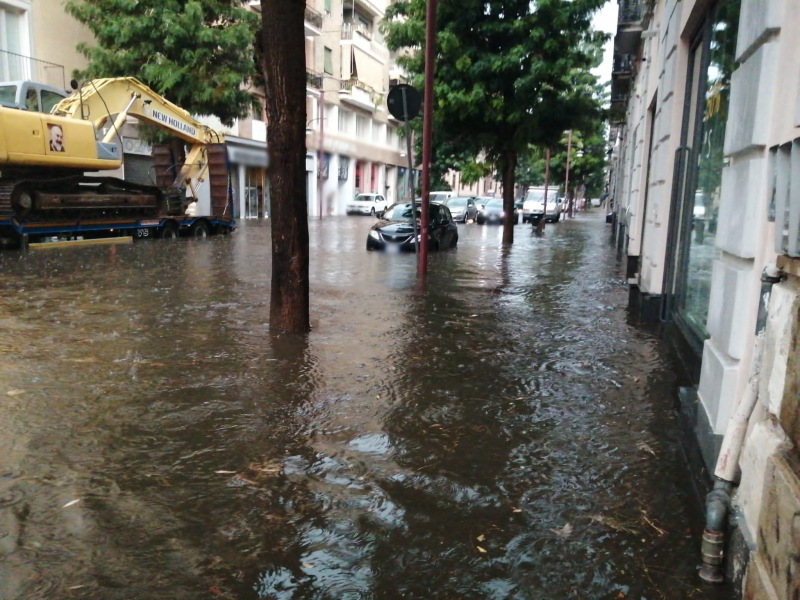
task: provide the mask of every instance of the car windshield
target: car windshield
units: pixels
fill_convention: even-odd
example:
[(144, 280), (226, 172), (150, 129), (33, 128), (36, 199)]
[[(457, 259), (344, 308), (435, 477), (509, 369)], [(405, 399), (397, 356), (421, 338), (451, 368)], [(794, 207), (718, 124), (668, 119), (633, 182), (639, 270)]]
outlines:
[(488, 208), (498, 208), (502, 209), (503, 206), (502, 199), (491, 199), (487, 201), (485, 207)]
[[(399, 221), (412, 222), (412, 207), (410, 203), (405, 203), (401, 204), (397, 204), (389, 208), (384, 215), (384, 219), (392, 221)], [(430, 205), (429, 210), (429, 217), (432, 222), (438, 215), (438, 206), (434, 205)], [(416, 204), (416, 209), (417, 217), (421, 217), (421, 209), (420, 204)]]
[(451, 198), (446, 202), (447, 206), (452, 207), (461, 207), (465, 206), (467, 202), (467, 198)]
[(525, 200), (539, 202), (544, 202), (545, 194), (544, 190), (535, 190), (533, 191), (529, 191)]
[(355, 201), (364, 202), (372, 202), (375, 200), (375, 196), (373, 195), (360, 194), (355, 197)]

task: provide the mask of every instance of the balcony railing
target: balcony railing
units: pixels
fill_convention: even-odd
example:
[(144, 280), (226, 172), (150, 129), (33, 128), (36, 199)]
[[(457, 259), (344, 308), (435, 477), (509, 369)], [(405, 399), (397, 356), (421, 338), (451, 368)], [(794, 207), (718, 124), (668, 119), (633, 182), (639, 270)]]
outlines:
[(627, 103), (628, 99), (628, 94), (622, 93), (612, 93), (610, 99), (612, 105), (623, 105)]
[(356, 89), (364, 91), (371, 95), (380, 95), (376, 90), (367, 84), (356, 79), (349, 79), (339, 82), (341, 83), (340, 90), (343, 91), (351, 91), (354, 89)]
[(340, 81), (340, 96), (345, 97), (350, 101), (368, 110), (375, 110), (378, 106), (382, 98), (382, 94), (367, 84), (356, 79), (351, 79)]
[(322, 29), (323, 18), (322, 14), (314, 9), (306, 5), (305, 9), (304, 20), (318, 29)]
[(345, 42), (351, 42), (358, 47), (376, 56), (379, 60), (388, 61), (390, 54), (388, 49), (385, 45), (383, 36), (376, 30), (371, 30), (362, 24), (357, 24), (346, 22), (341, 26), (341, 40)]
[(64, 66), (3, 50), (0, 50), (0, 80), (6, 81), (17, 80), (30, 80), (55, 86), (61, 88), (65, 88), (66, 83), (65, 79)]
[(619, 0), (618, 24), (634, 23), (642, 20), (643, 12), (642, 0)]
[(323, 77), (321, 73), (316, 72), (306, 69), (306, 82), (308, 86), (317, 89), (321, 89), (322, 85)]
[(615, 53), (613, 58), (612, 75), (618, 75), (616, 76), (625, 75), (629, 76), (633, 74), (634, 59), (634, 54), (623, 54)]
[(353, 33), (356, 32), (368, 40), (372, 41), (372, 31), (362, 23), (346, 22), (342, 24), (342, 39), (353, 39)]

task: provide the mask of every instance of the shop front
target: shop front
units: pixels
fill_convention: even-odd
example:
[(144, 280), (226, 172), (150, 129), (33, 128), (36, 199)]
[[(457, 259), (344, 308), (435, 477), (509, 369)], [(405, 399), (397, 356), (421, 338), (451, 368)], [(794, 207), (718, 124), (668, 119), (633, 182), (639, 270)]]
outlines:
[(268, 181), (266, 171), (269, 162), (266, 143), (232, 136), (226, 136), (226, 141), (231, 178), (231, 185), (233, 192), (235, 218), (252, 219), (269, 217), (270, 211), (269, 198), (270, 198)]

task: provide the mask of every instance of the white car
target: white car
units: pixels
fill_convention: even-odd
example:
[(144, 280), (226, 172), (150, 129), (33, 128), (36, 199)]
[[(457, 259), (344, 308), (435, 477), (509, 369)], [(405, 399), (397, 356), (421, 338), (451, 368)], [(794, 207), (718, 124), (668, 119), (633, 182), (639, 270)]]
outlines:
[(382, 215), (388, 206), (388, 202), (383, 195), (374, 193), (363, 193), (357, 195), (354, 199), (347, 203), (346, 208), (347, 215), (354, 214), (361, 214), (379, 217)]
[(434, 202), (444, 202), (451, 197), (455, 196), (455, 193), (451, 191), (431, 191), (429, 194), (429, 201)]
[(545, 208), (545, 188), (530, 188), (526, 194), (522, 209), (522, 217), (523, 223), (537, 221), (544, 215), (545, 221), (556, 222), (560, 221), (562, 210), (562, 199), (557, 197), (557, 190), (554, 188), (547, 190), (547, 204)]

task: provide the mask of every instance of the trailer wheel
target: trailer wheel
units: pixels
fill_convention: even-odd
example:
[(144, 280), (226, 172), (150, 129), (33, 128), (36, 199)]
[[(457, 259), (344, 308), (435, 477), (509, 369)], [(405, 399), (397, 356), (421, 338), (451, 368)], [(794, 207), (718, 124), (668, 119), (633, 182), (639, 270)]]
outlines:
[(167, 221), (163, 226), (160, 232), (160, 238), (167, 240), (174, 240), (178, 239), (179, 235), (178, 226), (172, 221)]
[(34, 202), (31, 190), (24, 186), (20, 186), (13, 191), (11, 199), (12, 205), (19, 217), (25, 217), (30, 213), (34, 206)]
[(209, 227), (207, 222), (203, 221), (196, 221), (191, 227), (190, 232), (192, 237), (197, 238), (201, 238), (203, 239), (208, 237), (210, 233)]

